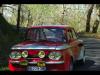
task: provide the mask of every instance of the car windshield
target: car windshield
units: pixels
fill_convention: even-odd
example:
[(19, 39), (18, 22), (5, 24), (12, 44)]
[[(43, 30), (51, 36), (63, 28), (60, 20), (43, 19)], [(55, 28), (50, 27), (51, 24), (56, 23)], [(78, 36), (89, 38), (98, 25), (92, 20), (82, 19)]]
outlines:
[(65, 38), (64, 37), (64, 28), (32, 28), (28, 30), (27, 38), (28, 40), (37, 41), (45, 41), (58, 42), (66, 42)]

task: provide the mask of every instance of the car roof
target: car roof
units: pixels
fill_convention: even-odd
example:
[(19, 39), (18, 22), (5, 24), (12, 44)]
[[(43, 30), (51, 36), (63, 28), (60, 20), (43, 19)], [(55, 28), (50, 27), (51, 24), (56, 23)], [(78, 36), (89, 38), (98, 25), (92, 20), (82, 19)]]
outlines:
[(73, 28), (68, 25), (39, 25), (35, 26), (35, 24), (33, 27), (33, 25), (27, 28), (30, 28), (28, 29), (33, 28), (68, 28), (72, 29)]

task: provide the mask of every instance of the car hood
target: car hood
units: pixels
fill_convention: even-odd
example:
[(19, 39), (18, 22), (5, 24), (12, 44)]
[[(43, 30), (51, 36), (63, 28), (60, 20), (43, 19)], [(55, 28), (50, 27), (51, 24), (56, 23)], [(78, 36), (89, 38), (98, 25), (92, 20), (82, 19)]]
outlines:
[(13, 46), (11, 49), (16, 50), (27, 50), (25, 49), (30, 50), (30, 49), (35, 50), (42, 50), (40, 49), (45, 50), (49, 50), (47, 49), (54, 50), (60, 50), (68, 48), (70, 46), (68, 44), (55, 42), (34, 42), (30, 41), (26, 41), (24, 42), (23, 42)]

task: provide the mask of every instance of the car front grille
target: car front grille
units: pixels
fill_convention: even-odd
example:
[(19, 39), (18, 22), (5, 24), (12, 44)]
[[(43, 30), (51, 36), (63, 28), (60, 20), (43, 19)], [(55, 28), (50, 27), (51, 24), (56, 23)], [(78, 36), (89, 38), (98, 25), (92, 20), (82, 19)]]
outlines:
[[(38, 58), (39, 58), (39, 56), (35, 54), (36, 55), (28, 55), (27, 59)], [(47, 55), (43, 58), (48, 58), (48, 55)]]

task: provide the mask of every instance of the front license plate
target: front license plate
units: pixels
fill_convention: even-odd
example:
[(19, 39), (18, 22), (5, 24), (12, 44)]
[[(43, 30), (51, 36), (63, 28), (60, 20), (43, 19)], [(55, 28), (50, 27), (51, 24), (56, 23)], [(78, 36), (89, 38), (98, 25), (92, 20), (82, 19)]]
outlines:
[(45, 71), (46, 69), (46, 67), (42, 67), (32, 66), (28, 66), (27, 70), (30, 71)]
[(28, 71), (45, 71), (46, 69), (46, 65), (44, 61), (39, 61), (41, 62), (37, 62), (37, 66), (28, 66)]

